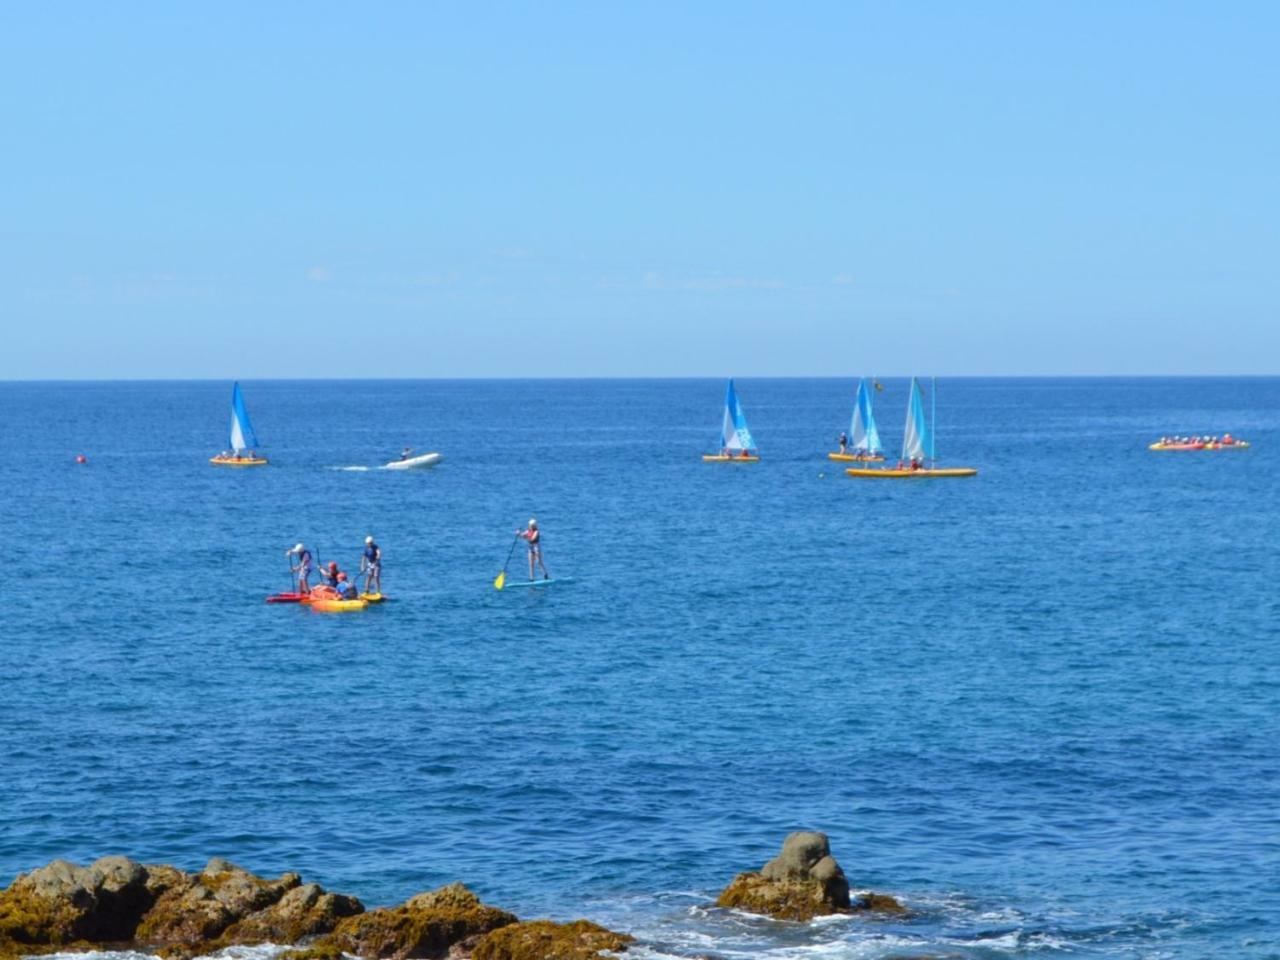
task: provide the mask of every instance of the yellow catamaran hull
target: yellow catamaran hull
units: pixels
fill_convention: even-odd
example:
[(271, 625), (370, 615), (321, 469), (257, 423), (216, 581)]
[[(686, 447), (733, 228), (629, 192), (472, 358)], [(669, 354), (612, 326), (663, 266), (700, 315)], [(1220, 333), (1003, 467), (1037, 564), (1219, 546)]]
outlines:
[(850, 476), (856, 477), (910, 479), (968, 477), (977, 476), (977, 468), (958, 467), (956, 468), (922, 468), (917, 470), (889, 468), (846, 468), (845, 473)]
[(222, 466), (239, 467), (245, 467), (267, 465), (269, 461), (265, 458), (234, 458), (214, 457), (209, 460), (210, 464)]
[(883, 462), (885, 458), (881, 455), (871, 455), (831, 452), (827, 454), (829, 460), (841, 462), (857, 462), (876, 463)]

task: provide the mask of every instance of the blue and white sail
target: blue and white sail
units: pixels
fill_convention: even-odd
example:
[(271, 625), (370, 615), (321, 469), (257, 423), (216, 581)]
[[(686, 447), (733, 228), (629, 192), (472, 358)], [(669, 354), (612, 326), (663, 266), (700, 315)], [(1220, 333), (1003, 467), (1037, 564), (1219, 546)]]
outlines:
[(230, 439), (231, 448), (238, 454), (259, 446), (258, 441), (252, 427), (238, 382), (235, 382), (233, 388)]
[(852, 419), (850, 436), (852, 449), (855, 454), (866, 455), (878, 455), (883, 451), (873, 415), (870, 395), (864, 378), (860, 378)]
[(756, 447), (735, 390), (733, 380), (729, 379), (727, 388), (721, 438), (721, 450), (733, 453), (744, 451), (755, 451)]
[(923, 461), (932, 456), (932, 448), (921, 390), (917, 380), (913, 376), (910, 387), (910, 396), (904, 433), (902, 453), (903, 460), (918, 460)]

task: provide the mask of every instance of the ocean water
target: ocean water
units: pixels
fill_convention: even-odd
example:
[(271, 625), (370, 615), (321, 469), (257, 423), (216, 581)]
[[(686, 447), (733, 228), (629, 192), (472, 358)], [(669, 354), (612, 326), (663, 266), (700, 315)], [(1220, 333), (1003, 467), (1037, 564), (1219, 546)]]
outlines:
[[(937, 443), (944, 462), (980, 466), (977, 479), (902, 483), (849, 480), (822, 456), (850, 415), (852, 383), (832, 380), (740, 380), (737, 386), (765, 460), (751, 467), (700, 463), (718, 439), (722, 381), (250, 382), (242, 386), (270, 467), (236, 472), (206, 465), (225, 444), (229, 383), (0, 383), (0, 541), (8, 569), (0, 647), (0, 883), (58, 856), (83, 861), (114, 851), (193, 868), (220, 854), (263, 874), (291, 870), (377, 905), (456, 879), (517, 914), (591, 918), (637, 934), (639, 956), (884, 958), (895, 955), (1176, 958), (1280, 956), (1280, 516), (1280, 380), (1003, 380), (940, 380)], [(906, 920), (841, 918), (800, 926), (711, 909), (713, 895), (738, 871), (760, 866), (795, 828), (823, 829), (854, 886), (893, 893), (916, 911)], [(358, 615), (330, 616), (262, 601), (289, 583), (284, 549), (299, 539), (352, 566), (367, 532), (384, 547), (388, 604)], [(536, 513), (551, 573), (575, 581), (536, 591), (491, 589), (516, 530)], [(1145, 448), (1160, 433), (1226, 431), (1254, 440), (1251, 451), (1156, 455)], [(899, 443), (906, 383), (889, 379), (876, 407), (886, 445)], [(407, 444), (444, 453), (440, 467), (419, 473), (372, 470)]]

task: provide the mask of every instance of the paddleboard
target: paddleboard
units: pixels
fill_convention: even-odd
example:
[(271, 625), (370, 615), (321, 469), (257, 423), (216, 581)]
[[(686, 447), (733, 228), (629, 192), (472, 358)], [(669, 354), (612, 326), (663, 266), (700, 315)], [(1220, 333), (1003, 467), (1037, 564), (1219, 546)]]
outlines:
[(573, 582), (575, 578), (569, 577), (558, 578), (530, 581), (515, 582), (509, 581), (505, 582), (504, 589), (508, 589), (518, 587), (540, 587), (550, 585), (556, 583), (564, 583)]
[(266, 602), (270, 604), (283, 603), (298, 603), (309, 602), (310, 598), (309, 595), (297, 593), (282, 593), (266, 597)]
[(384, 602), (388, 599), (382, 593), (361, 593), (358, 598), (370, 603), (380, 603)]

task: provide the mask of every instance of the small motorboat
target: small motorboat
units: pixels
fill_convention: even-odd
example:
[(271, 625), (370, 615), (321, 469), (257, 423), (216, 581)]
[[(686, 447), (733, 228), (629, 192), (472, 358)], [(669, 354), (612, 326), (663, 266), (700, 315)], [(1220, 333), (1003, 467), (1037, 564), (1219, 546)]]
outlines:
[(431, 452), (416, 456), (408, 457), (389, 462), (384, 465), (384, 469), (397, 470), (403, 470), (432, 467), (439, 463), (442, 459), (442, 455), (436, 452)]

